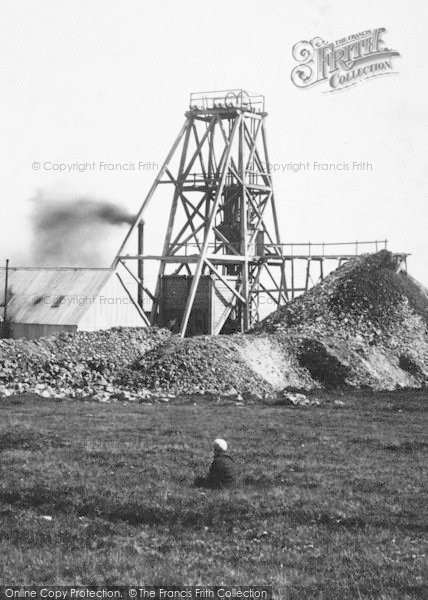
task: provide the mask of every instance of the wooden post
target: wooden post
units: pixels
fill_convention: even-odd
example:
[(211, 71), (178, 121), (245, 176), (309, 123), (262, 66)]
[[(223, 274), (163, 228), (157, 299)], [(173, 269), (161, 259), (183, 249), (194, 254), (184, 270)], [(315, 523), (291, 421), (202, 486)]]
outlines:
[(8, 294), (8, 285), (9, 265), (9, 259), (6, 259), (5, 276), (4, 306), (4, 327), (6, 327), (7, 318), (7, 314)]
[[(192, 130), (192, 120), (188, 119), (184, 134), (185, 132), (185, 138), (182, 151), (177, 179), (175, 185), (174, 193), (168, 223), (166, 236), (164, 241), (163, 256), (168, 255), (170, 250), (169, 248), (171, 240), (173, 226), (177, 208), (178, 200), (181, 191), (183, 171), (187, 155), (187, 151), (189, 142), (190, 134)], [(165, 261), (161, 260), (159, 268), (155, 294), (155, 301), (153, 301), (150, 319), (152, 325), (155, 323), (159, 302), (162, 283), (162, 277), (164, 274), (166, 265)]]
[(250, 324), (249, 288), (248, 273), (249, 266), (248, 263), (248, 234), (247, 211), (246, 187), (244, 166), (245, 164), (244, 150), (245, 144), (245, 121), (243, 116), (242, 118), (239, 130), (239, 149), (238, 164), (239, 174), (242, 180), (240, 203), (240, 217), (241, 253), (244, 257), (244, 262), (241, 267), (242, 285), (243, 296), (246, 302), (241, 305), (242, 317), (242, 322), (241, 326), (243, 331), (248, 331)]
[(311, 263), (311, 259), (310, 254), (307, 259), (306, 277), (305, 286), (305, 291), (307, 292), (309, 288), (310, 271)]
[[(138, 304), (144, 312), (144, 297), (143, 293), (144, 289), (144, 260), (140, 259), (138, 261), (138, 277), (139, 281), (138, 290)], [(142, 219), (138, 226), (138, 255), (144, 255), (144, 227), (145, 223)]]
[(201, 250), (201, 254), (193, 277), (192, 283), (185, 307), (180, 329), (180, 336), (184, 337), (186, 332), (188, 323), (196, 294), (197, 289), (205, 262), (209, 241), (209, 234), (213, 227), (218, 206), (224, 186), (226, 177), (228, 171), (230, 160), (232, 147), (236, 131), (240, 124), (242, 119), (242, 115), (235, 120), (229, 141), (229, 145), (225, 151), (224, 159), (219, 166), (221, 170), (221, 177), (219, 186), (216, 192), (215, 198), (209, 219), (205, 231), (204, 242)]
[(292, 295), (292, 299), (296, 298), (295, 297), (295, 285), (294, 266), (294, 258), (292, 255), (291, 260), (291, 281)]
[[(268, 151), (267, 138), (265, 126), (265, 119), (263, 116), (261, 123), (261, 129), (267, 172), (269, 176), (269, 181), (271, 189), (271, 194), (270, 198), (276, 241), (278, 245), (276, 250), (282, 257), (283, 253), (283, 247), (281, 243), (281, 239), (276, 208), (272, 178)], [(287, 285), (287, 279), (285, 265), (285, 261), (283, 261), (281, 267), (281, 281), (280, 286), (285, 294), (285, 296), (288, 300)], [(278, 297), (281, 298), (281, 292)]]
[(150, 323), (145, 313), (132, 296), (132, 295), (127, 288), (124, 282), (120, 276), (116, 271), (116, 275), (120, 283), (127, 294), (131, 302), (134, 306), (140, 315), (146, 326), (150, 326)]

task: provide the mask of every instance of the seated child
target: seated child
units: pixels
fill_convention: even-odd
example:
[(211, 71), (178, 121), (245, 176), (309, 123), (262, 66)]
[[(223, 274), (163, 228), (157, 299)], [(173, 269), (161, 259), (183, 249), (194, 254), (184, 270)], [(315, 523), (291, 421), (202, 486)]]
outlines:
[(207, 476), (205, 477), (198, 477), (194, 482), (196, 486), (209, 488), (212, 489), (221, 489), (231, 487), (233, 486), (236, 480), (235, 465), (233, 458), (227, 453), (227, 443), (225, 440), (218, 438), (213, 442), (214, 457)]

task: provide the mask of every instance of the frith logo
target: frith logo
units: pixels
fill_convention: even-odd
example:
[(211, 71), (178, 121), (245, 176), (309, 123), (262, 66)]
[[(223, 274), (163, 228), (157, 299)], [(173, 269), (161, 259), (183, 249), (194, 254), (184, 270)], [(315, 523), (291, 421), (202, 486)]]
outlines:
[(363, 80), (393, 73), (392, 57), (400, 56), (399, 52), (386, 47), (382, 38), (385, 28), (379, 28), (352, 35), (330, 43), (317, 36), (310, 41), (302, 41), (295, 44), (292, 49), (293, 58), (299, 63), (292, 71), (291, 76), (292, 81), (297, 87), (306, 88), (322, 82), (328, 82), (330, 87), (329, 92), (337, 91), (355, 84)]

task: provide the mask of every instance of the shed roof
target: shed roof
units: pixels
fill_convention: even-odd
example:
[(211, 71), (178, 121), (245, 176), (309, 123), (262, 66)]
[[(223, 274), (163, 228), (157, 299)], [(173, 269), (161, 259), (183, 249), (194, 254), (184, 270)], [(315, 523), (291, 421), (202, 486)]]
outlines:
[[(91, 305), (91, 299), (97, 296), (114, 272), (112, 268), (55, 268), (13, 267), (9, 269), (8, 282), (8, 299), (7, 312), (8, 320), (17, 323), (60, 325), (74, 325), (78, 323)], [(5, 288), (5, 268), (0, 268), (0, 305), (4, 306)]]

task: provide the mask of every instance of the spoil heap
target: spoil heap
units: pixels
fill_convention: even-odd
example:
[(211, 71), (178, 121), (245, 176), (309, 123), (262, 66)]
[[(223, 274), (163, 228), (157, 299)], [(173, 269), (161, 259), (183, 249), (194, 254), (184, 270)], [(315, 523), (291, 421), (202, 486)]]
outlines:
[(165, 390), (178, 394), (211, 394), (234, 395), (238, 393), (258, 393), (271, 391), (272, 387), (268, 381), (257, 373), (245, 359), (243, 355), (249, 336), (235, 335), (231, 336), (201, 336), (184, 339), (173, 337), (164, 345), (148, 353), (134, 364), (134, 369), (126, 372), (123, 384), (131, 388), (145, 387), (157, 390)]
[(137, 328), (114, 328), (95, 332), (62, 333), (58, 336), (53, 336), (31, 340), (22, 339), (16, 340), (5, 339), (0, 341), (0, 395), (6, 396), (18, 393), (29, 392), (37, 393), (44, 397), (61, 397), (84, 398), (89, 397), (101, 400), (105, 400), (115, 397), (132, 399), (136, 392), (138, 396), (145, 396), (145, 390), (134, 390), (130, 391), (119, 384), (122, 373), (132, 362), (170, 337), (170, 332), (165, 330)]
[(375, 254), (362, 256), (348, 262), (307, 293), (265, 319), (256, 329), (256, 333), (263, 335), (267, 333), (285, 337), (300, 365), (309, 370), (313, 379), (327, 386), (347, 385), (377, 389), (392, 389), (396, 387), (422, 387), (428, 379), (428, 291), (405, 272), (397, 272), (397, 257), (385, 249)]
[(36, 340), (0, 340), (0, 395), (30, 391), (45, 396), (109, 399), (141, 400), (151, 396), (206, 394), (245, 396), (277, 393), (283, 390), (306, 391), (327, 387), (349, 387), (379, 390), (406, 387), (420, 388), (428, 383), (428, 291), (404, 272), (397, 273), (397, 257), (388, 251), (358, 257), (343, 265), (310, 291), (269, 316), (250, 333), (216, 337), (202, 336), (182, 340), (164, 329), (122, 328), (89, 333), (68, 334)]
[(323, 387), (362, 387), (376, 390), (424, 386), (428, 378), (428, 293), (424, 288), (404, 272), (397, 273), (397, 258), (387, 250), (375, 254), (360, 256), (346, 263), (310, 291), (268, 317), (249, 334), (214, 338), (200, 337), (183, 340), (173, 338), (164, 345), (148, 353), (134, 365), (134, 371), (127, 372), (128, 384), (155, 387), (181, 393), (198, 393), (205, 391), (224, 393), (231, 389), (241, 393), (275, 391), (286, 389), (308, 390)]

